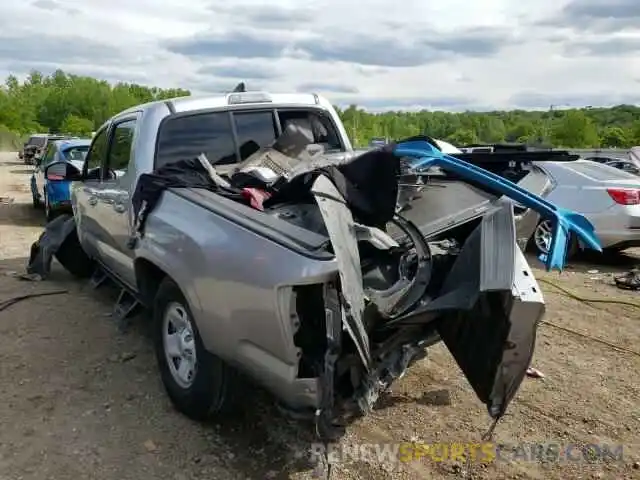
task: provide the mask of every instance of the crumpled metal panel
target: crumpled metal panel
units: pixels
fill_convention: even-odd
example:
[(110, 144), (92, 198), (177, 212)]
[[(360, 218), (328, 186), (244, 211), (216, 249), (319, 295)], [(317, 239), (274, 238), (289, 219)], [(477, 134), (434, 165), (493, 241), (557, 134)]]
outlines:
[(587, 247), (599, 251), (603, 251), (593, 226), (584, 216), (572, 211), (560, 208), (511, 182), (493, 173), (440, 151), (426, 141), (406, 141), (398, 144), (394, 150), (394, 154), (401, 157), (410, 157), (417, 160), (411, 166), (417, 170), (424, 170), (436, 166), (453, 173), (465, 180), (477, 183), (497, 193), (505, 195), (518, 203), (539, 213), (542, 217), (551, 221), (553, 225), (553, 236), (548, 255), (542, 259), (545, 263), (547, 270), (557, 269), (562, 270), (565, 264), (568, 241), (572, 232), (576, 234), (579, 240)]
[(515, 242), (505, 240), (515, 239), (516, 233), (513, 205), (509, 202), (504, 202), (501, 208), (496, 210), (482, 218), (481, 238), (480, 279), (480, 291), (486, 291), (505, 290), (510, 288), (514, 280), (513, 266), (515, 251), (518, 247)]
[(347, 206), (344, 198), (329, 178), (323, 175), (319, 175), (314, 182), (311, 190), (319, 207), (333, 247), (335, 257), (338, 264), (341, 289), (344, 300), (344, 325), (354, 342), (365, 367), (369, 369), (371, 365), (371, 358), (369, 340), (363, 321), (363, 316), (365, 305), (365, 298), (359, 252), (356, 237), (356, 230), (352, 214)]

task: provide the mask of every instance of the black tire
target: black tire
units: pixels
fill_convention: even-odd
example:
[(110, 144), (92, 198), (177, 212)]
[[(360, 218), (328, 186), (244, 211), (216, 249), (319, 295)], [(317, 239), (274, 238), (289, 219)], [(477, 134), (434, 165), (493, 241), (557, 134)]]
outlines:
[[(574, 234), (571, 234), (567, 253), (566, 258), (567, 261), (573, 259), (580, 251), (580, 247), (577, 238)], [(536, 229), (533, 233), (528, 242), (527, 246), (528, 250), (535, 253), (537, 257), (539, 254), (544, 254), (547, 252), (542, 251), (537, 245), (535, 241), (535, 234), (538, 227), (542, 221), (541, 221), (536, 225)]]
[(37, 209), (41, 208), (41, 204), (36, 194), (32, 193), (32, 201), (34, 209)]
[[(238, 407), (242, 380), (236, 370), (229, 366), (218, 357), (205, 349), (187, 301), (178, 286), (169, 278), (165, 278), (162, 282), (155, 297), (153, 309), (153, 333), (155, 352), (163, 384), (168, 395), (176, 409), (191, 419), (198, 421), (204, 421), (221, 414), (230, 412)], [(172, 303), (179, 303), (188, 316), (192, 327), (195, 347), (196, 369), (190, 385), (186, 387), (180, 385), (172, 375), (165, 352), (165, 347), (163, 338), (164, 330), (164, 315)]]
[(78, 238), (77, 234), (74, 230), (64, 241), (55, 254), (55, 257), (62, 266), (75, 277), (83, 279), (90, 278), (93, 274), (96, 268), (95, 262), (86, 254), (81, 245)]

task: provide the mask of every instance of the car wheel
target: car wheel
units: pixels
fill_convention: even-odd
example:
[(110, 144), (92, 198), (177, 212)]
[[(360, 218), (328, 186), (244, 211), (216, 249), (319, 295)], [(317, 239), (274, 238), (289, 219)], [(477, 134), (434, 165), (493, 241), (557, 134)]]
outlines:
[(179, 288), (172, 280), (167, 278), (161, 284), (155, 297), (153, 312), (154, 343), (157, 360), (162, 380), (167, 393), (175, 407), (186, 416), (195, 420), (202, 421), (237, 406), (237, 395), (240, 379), (238, 373), (219, 358), (206, 350), (203, 344), (189, 306)]
[(32, 200), (33, 206), (35, 209), (39, 209), (41, 207), (41, 203), (36, 194), (34, 193), (32, 193)]
[[(547, 256), (553, 234), (552, 223), (548, 220), (543, 220), (538, 223), (530, 240), (530, 246), (538, 255), (542, 254)], [(579, 246), (576, 237), (572, 234), (569, 241), (569, 246), (566, 258), (569, 259), (573, 258), (579, 251)]]

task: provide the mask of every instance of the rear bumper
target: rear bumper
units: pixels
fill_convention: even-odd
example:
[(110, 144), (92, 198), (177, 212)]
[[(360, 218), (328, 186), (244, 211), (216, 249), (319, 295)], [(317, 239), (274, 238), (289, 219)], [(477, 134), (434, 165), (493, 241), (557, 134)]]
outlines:
[(55, 211), (57, 213), (72, 213), (72, 205), (70, 200), (65, 200), (49, 204), (51, 211)]
[(628, 229), (616, 231), (597, 231), (597, 234), (600, 239), (603, 248), (613, 248), (618, 249), (640, 247), (640, 228), (628, 228)]
[[(452, 354), (474, 391), (493, 417), (501, 415), (519, 388), (533, 354), (537, 327), (545, 311), (544, 299), (530, 267), (516, 243), (513, 213), (510, 204), (485, 215), (467, 239), (452, 264), (444, 260), (431, 264), (434, 281), (442, 280), (442, 286), (436, 288), (437, 293), (427, 290), (414, 306), (394, 318), (370, 316), (364, 334), (369, 338), (360, 338), (353, 342), (368, 345), (371, 361), (370, 371), (357, 373), (360, 379), (352, 396), (336, 401), (334, 413), (365, 413), (370, 410), (378, 397), (417, 360), (423, 357), (425, 348), (441, 339)], [(340, 352), (349, 342), (344, 343), (346, 330), (352, 338), (360, 335), (342, 309), (337, 292), (331, 293), (331, 288), (324, 287), (325, 334), (316, 333), (315, 338), (325, 338), (327, 343), (322, 349), (327, 352), (321, 377), (296, 379), (281, 396), (286, 404), (297, 409), (313, 407), (325, 411), (331, 410), (332, 398), (326, 398), (352, 372), (354, 352), (344, 357)], [(377, 312), (386, 311), (384, 297), (369, 290), (370, 302), (377, 303)], [(310, 324), (304, 311), (297, 311), (302, 326)], [(301, 344), (301, 358), (309, 358), (309, 352)], [(389, 321), (394, 324), (395, 333), (388, 333)], [(336, 371), (344, 379), (336, 384)]]
[(46, 191), (48, 203), (51, 209), (56, 209), (71, 208), (71, 195), (70, 190), (71, 182), (64, 180), (59, 180), (53, 181), (49, 180), (46, 185)]

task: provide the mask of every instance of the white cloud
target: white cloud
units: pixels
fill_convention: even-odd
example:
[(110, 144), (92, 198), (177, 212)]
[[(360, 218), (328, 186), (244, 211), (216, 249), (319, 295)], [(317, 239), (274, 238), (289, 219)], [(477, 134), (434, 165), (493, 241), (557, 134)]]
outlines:
[(182, 87), (201, 93), (233, 87), (240, 80), (249, 86), (277, 91), (296, 91), (307, 86), (317, 88), (336, 103), (357, 103), (374, 109), (397, 108), (483, 109), (490, 108), (548, 108), (550, 104), (601, 105), (640, 101), (640, 14), (637, 0), (536, 0), (535, 5), (515, 0), (486, 0), (478, 3), (465, 0), (367, 0), (315, 0), (304, 4), (291, 0), (236, 0), (230, 6), (209, 0), (109, 0), (38, 0), (32, 1), (4, 0), (0, 9), (0, 75), (23, 75), (32, 69), (49, 72), (56, 68), (115, 81), (129, 81), (164, 87)]

